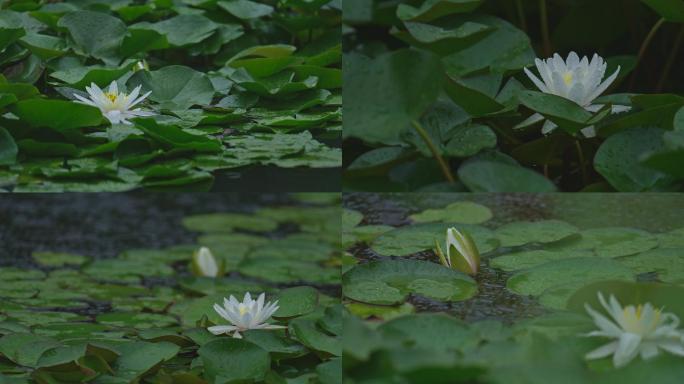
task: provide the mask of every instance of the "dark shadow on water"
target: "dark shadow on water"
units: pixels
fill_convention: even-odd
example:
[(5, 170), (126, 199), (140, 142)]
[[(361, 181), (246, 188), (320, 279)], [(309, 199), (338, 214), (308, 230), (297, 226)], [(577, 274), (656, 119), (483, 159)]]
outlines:
[(341, 188), (341, 168), (281, 168), (273, 166), (261, 166), (259, 167), (248, 167), (232, 172), (224, 172), (216, 174), (212, 191), (217, 192), (264, 192), (268, 193), (285, 192), (339, 192)]
[(282, 194), (158, 193), (133, 193), (129, 194), (63, 194), (41, 195), (0, 195), (0, 266), (34, 266), (31, 257), (32, 251), (70, 252), (97, 258), (114, 257), (123, 251), (138, 248), (161, 248), (194, 242), (198, 234), (185, 230), (181, 223), (183, 217), (192, 214), (219, 212), (250, 212), (262, 206), (288, 204), (299, 204)]

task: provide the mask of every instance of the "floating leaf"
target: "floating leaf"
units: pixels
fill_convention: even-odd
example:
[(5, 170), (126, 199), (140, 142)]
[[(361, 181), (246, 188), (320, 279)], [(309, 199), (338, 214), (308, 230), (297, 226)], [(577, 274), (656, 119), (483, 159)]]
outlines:
[(376, 261), (356, 266), (343, 275), (343, 291), (345, 296), (351, 299), (371, 304), (390, 305), (399, 304), (406, 300), (409, 294), (415, 294), (443, 301), (458, 301), (467, 299), (476, 293), (477, 289), (474, 281), (464, 274), (435, 263), (411, 260), (388, 260), (384, 261)]

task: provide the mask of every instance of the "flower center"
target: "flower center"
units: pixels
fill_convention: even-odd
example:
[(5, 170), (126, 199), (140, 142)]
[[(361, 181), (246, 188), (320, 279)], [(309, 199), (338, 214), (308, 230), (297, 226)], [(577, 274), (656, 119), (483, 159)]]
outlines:
[(573, 74), (572, 72), (568, 72), (563, 75), (563, 79), (566, 85), (570, 85), (572, 83), (573, 79)]
[(240, 304), (238, 309), (241, 316), (245, 314), (247, 311), (247, 307), (242, 304)]
[(113, 103), (117, 100), (118, 96), (119, 95), (112, 93), (109, 92), (105, 93), (105, 96)]

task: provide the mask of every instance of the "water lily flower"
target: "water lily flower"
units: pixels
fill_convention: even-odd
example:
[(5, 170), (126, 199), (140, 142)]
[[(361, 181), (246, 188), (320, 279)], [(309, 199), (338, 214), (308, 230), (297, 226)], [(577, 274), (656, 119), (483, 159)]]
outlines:
[(233, 325), (220, 325), (208, 327), (208, 331), (215, 335), (233, 332), (233, 338), (242, 338), (240, 332), (252, 329), (282, 329), (287, 327), (269, 324), (265, 322), (278, 310), (278, 301), (264, 303), (265, 299), (265, 292), (259, 295), (257, 300), (253, 300), (247, 291), (242, 302), (237, 301), (231, 294), (229, 299), (224, 299), (223, 307), (218, 304), (214, 304), (214, 310), (223, 318)]
[(104, 116), (113, 124), (125, 124), (130, 125), (129, 119), (137, 117), (151, 116), (155, 114), (148, 111), (143, 111), (139, 108), (131, 109), (149, 96), (151, 92), (148, 92), (139, 97), (141, 86), (136, 87), (130, 94), (119, 92), (116, 81), (112, 81), (107, 92), (105, 92), (94, 83), (91, 83), (90, 87), (85, 87), (90, 99), (76, 94), (73, 95), (82, 103), (99, 108)]
[(437, 241), (435, 251), (443, 265), (458, 270), (467, 274), (473, 275), (477, 274), (479, 268), (480, 260), (479, 252), (472, 237), (466, 231), (460, 231), (453, 227), (446, 230), (446, 257)]
[(224, 274), (224, 264), (217, 262), (210, 249), (206, 247), (200, 247), (197, 251), (193, 253), (191, 268), (194, 274), (198, 276), (211, 277), (215, 278)]
[[(541, 92), (556, 95), (571, 100), (591, 112), (597, 112), (604, 106), (600, 104), (593, 104), (594, 100), (602, 94), (616, 79), (620, 70), (619, 65), (615, 72), (602, 82), (608, 64), (599, 55), (594, 54), (590, 62), (587, 56), (581, 58), (574, 52), (570, 52), (565, 62), (560, 55), (556, 54), (551, 58), (545, 60), (535, 59), (535, 63), (541, 77), (541, 80), (528, 69), (524, 68), (526, 74)], [(544, 120), (543, 115), (535, 114), (517, 126), (525, 126)], [(543, 126), (542, 133), (547, 134), (554, 130), (558, 126), (547, 119)], [(631, 110), (630, 106), (614, 105), (611, 112), (618, 113)], [(582, 133), (587, 137), (592, 137), (596, 135), (594, 127), (590, 126), (583, 129)]]
[(622, 307), (616, 298), (611, 294), (608, 304), (602, 295), (599, 291), (598, 297), (601, 304), (611, 317), (606, 317), (585, 304), (586, 310), (593, 318), (599, 330), (588, 333), (586, 336), (596, 336), (610, 338), (614, 340), (587, 354), (586, 359), (598, 359), (613, 355), (613, 363), (615, 367), (624, 367), (638, 355), (644, 360), (652, 358), (659, 354), (661, 349), (675, 355), (684, 356), (684, 331), (677, 329), (679, 325), (679, 319), (674, 313), (662, 313), (662, 309), (656, 309), (649, 302), (643, 305)]

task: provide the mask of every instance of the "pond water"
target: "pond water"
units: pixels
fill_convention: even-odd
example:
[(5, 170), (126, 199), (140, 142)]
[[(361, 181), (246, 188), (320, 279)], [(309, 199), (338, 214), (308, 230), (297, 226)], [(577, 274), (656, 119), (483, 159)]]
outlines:
[(198, 235), (182, 227), (181, 220), (187, 215), (211, 212), (251, 212), (260, 207), (287, 203), (295, 205), (300, 203), (284, 194), (156, 193), (124, 194), (53, 194), (26, 196), (18, 195), (4, 195), (0, 200), (0, 265), (11, 266), (35, 265), (30, 257), (32, 251), (68, 252), (87, 255), (94, 258), (111, 258), (128, 249), (141, 248), (159, 249), (170, 246), (194, 243)]

